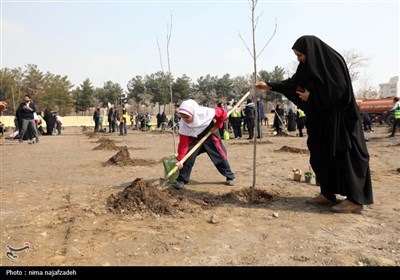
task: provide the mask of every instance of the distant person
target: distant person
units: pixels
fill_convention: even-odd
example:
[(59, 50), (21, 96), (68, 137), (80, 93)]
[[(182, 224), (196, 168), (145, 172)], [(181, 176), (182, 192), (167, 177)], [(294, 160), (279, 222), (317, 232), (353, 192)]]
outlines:
[(256, 125), (257, 127), (257, 138), (261, 138), (262, 136), (262, 128), (261, 130), (262, 121), (266, 118), (263, 103), (259, 96), (258, 95), (257, 100), (258, 116), (258, 120)]
[(256, 83), (256, 87), (282, 93), (291, 101), (306, 113), (307, 143), (310, 154), (310, 163), (318, 179), (321, 191), (318, 196), (306, 202), (315, 205), (333, 205), (336, 201), (336, 193), (347, 198), (331, 208), (333, 212), (347, 213), (360, 211), (364, 205), (373, 203), (372, 187), (368, 152), (360, 119), (360, 115), (353, 91), (350, 75), (345, 61), (339, 53), (321, 40), (314, 36), (302, 36), (294, 44), (292, 48), (299, 62), (296, 72), (291, 78), (280, 82)]
[(183, 102), (179, 107), (178, 112), (181, 119), (179, 123), (179, 139), (177, 160), (181, 161), (190, 150), (211, 130), (212, 133), (193, 153), (183, 164), (178, 161), (177, 166), (180, 171), (176, 182), (173, 186), (177, 189), (183, 189), (185, 184), (189, 182), (191, 172), (197, 157), (202, 153), (206, 152), (217, 169), (226, 179), (225, 185), (235, 186), (235, 176), (232, 172), (227, 157), (227, 153), (220, 136), (219, 131), (227, 117), (227, 111), (220, 107), (211, 108), (205, 107), (200, 107), (196, 101), (190, 99)]
[(162, 121), (161, 120), (161, 116), (160, 111), (156, 116), (157, 124), (157, 128), (160, 128), (161, 126)]
[[(234, 134), (234, 138), (238, 140), (238, 139), (242, 139), (242, 133), (241, 129), (242, 125), (242, 121), (244, 117), (243, 115), (242, 108), (241, 109), (239, 105), (229, 116), (229, 121), (232, 128)], [(233, 102), (233, 108), (237, 103), (238, 102)]]
[(293, 111), (292, 109), (289, 109), (287, 116), (287, 130), (290, 131), (296, 131), (296, 115)]
[(306, 115), (305, 115), (304, 111), (298, 108), (296, 114), (296, 120), (297, 128), (299, 132), (299, 137), (304, 137), (303, 130), (305, 126), (306, 119)]
[(17, 110), (20, 114), (22, 121), (22, 126), (21, 130), (19, 134), (19, 142), (22, 143), (24, 139), (25, 134), (29, 129), (29, 144), (39, 143), (39, 135), (34, 118), (34, 114), (36, 111), (36, 107), (32, 101), (31, 102), (30, 94), (29, 96), (28, 94), (24, 96), (24, 100), (19, 106)]
[(363, 123), (364, 131), (367, 132), (373, 132), (371, 125), (372, 124), (370, 115), (368, 114), (370, 113), (363, 113)]
[(252, 100), (253, 99), (247, 99), (246, 104), (244, 109), (245, 121), (246, 125), (249, 135), (247, 139), (249, 140), (253, 139), (254, 135), (255, 119), (255, 105)]
[(115, 113), (114, 108), (110, 108), (109, 112), (108, 113), (109, 132), (109, 133), (114, 132), (115, 132), (115, 124), (116, 126)]
[(55, 119), (56, 117), (56, 123), (57, 135), (60, 135), (61, 133), (63, 121), (61, 116), (57, 113)]
[(390, 112), (394, 112), (394, 120), (393, 124), (392, 131), (391, 135), (388, 137), (395, 137), (396, 129), (399, 124), (400, 126), (400, 103), (399, 98), (395, 97), (393, 100), (394, 106), (388, 111)]
[(164, 111), (161, 115), (161, 129), (164, 130), (165, 130), (166, 127), (168, 123), (168, 118), (166, 114), (165, 113)]
[(121, 114), (120, 113), (119, 126), (119, 135), (127, 135), (127, 121), (129, 117), (129, 116), (125, 108), (123, 108)]
[(100, 113), (100, 108), (96, 108), (96, 110), (95, 110), (93, 115), (93, 119), (95, 123), (94, 130), (94, 132), (98, 132), (99, 130)]
[(274, 114), (273, 126), (277, 135), (281, 133), (284, 126), (284, 122), (283, 124), (284, 118), (284, 111), (280, 106), (280, 104), (277, 104), (275, 108), (272, 111)]
[(51, 113), (51, 108), (46, 108), (44, 113), (44, 117), (43, 117), (46, 123), (46, 134), (44, 135), (53, 135), (53, 131), (55, 127), (55, 123), (56, 121), (54, 116), (52, 112)]
[(45, 121), (43, 117), (43, 112), (39, 112), (37, 115), (38, 117), (39, 123), (38, 121), (37, 128), (38, 130), (41, 135), (44, 135), (45, 133), (45, 132), (43, 128)]

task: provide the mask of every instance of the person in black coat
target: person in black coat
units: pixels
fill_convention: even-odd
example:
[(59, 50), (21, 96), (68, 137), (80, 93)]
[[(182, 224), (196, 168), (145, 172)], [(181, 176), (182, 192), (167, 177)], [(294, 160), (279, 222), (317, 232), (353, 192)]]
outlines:
[(19, 142), (22, 143), (27, 133), (30, 144), (39, 142), (39, 135), (35, 121), (34, 116), (36, 112), (36, 107), (28, 94), (24, 96), (24, 100), (17, 109), (17, 116), (22, 124), (19, 130)]
[(255, 109), (255, 105), (252, 101), (251, 99), (247, 99), (247, 100), (244, 111), (245, 116), (245, 120), (246, 124), (249, 134), (248, 140), (249, 140), (253, 139), (254, 135), (255, 119), (255, 113), (256, 113)]
[(54, 116), (50, 108), (46, 108), (44, 113), (44, 117), (43, 117), (46, 123), (46, 134), (44, 135), (52, 135), (54, 130), (55, 124), (56, 121)]
[(100, 108), (97, 108), (94, 112), (93, 117), (94, 123), (95, 121), (94, 132), (99, 132), (100, 120)]
[(296, 115), (293, 111), (292, 109), (289, 109), (287, 116), (287, 130), (290, 131), (296, 131)]
[(305, 111), (306, 117), (306, 124), (308, 136), (307, 143), (310, 154), (310, 163), (318, 179), (321, 190), (320, 195), (307, 202), (316, 205), (329, 205), (336, 201), (336, 193), (347, 198), (331, 208), (334, 212), (359, 212), (364, 205), (373, 204), (373, 196), (369, 162), (370, 158), (365, 141), (359, 112), (356, 102), (348, 69), (343, 57), (331, 47), (315, 36), (302, 36), (295, 43), (292, 48), (299, 62), (296, 72), (291, 78), (280, 82), (256, 83), (257, 88), (271, 90), (282, 93), (299, 108)]

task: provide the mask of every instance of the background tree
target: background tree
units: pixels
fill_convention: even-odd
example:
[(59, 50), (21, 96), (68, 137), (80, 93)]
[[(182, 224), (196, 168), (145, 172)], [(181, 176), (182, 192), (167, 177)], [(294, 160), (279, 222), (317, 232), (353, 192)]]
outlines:
[[(277, 66), (275, 66), (273, 70), (270, 72), (265, 71), (261, 71), (260, 70), (259, 75), (261, 79), (261, 76), (263, 81), (280, 81), (284, 80), (285, 74), (285, 69), (281, 67)], [(271, 102), (282, 101), (282, 94), (279, 93), (274, 91), (268, 91), (266, 95), (266, 100)], [(267, 78), (269, 79), (267, 80), (263, 80)]]
[(157, 103), (160, 105), (165, 105), (163, 104), (169, 103), (170, 97), (170, 85), (172, 77), (167, 73), (160, 71), (159, 71), (154, 74), (148, 75), (145, 79), (145, 83), (146, 93), (152, 95), (152, 102)]
[(360, 87), (356, 94), (356, 97), (362, 99), (371, 99), (378, 98), (379, 96), (379, 91), (372, 86), (370, 82), (371, 79), (367, 76), (364, 77), (359, 80)]
[(123, 89), (120, 85), (119, 83), (115, 83), (111, 81), (107, 81), (103, 86), (102, 88), (96, 88), (94, 94), (95, 97), (101, 105), (101, 107), (106, 107), (109, 103), (113, 105), (117, 105), (121, 100), (121, 96), (123, 96)]
[(201, 77), (197, 79), (197, 84), (195, 88), (196, 90), (195, 89), (196, 92), (199, 91), (203, 93), (203, 94), (207, 94), (216, 89), (216, 86), (218, 78), (217, 76), (212, 76), (209, 74), (204, 77), (202, 75)]
[(5, 101), (9, 104), (8, 108), (6, 112), (8, 114), (14, 114), (16, 109), (21, 101), (25, 93), (22, 88), (23, 82), (23, 73), (22, 68), (19, 67), (14, 69), (4, 68), (0, 70), (0, 78), (1, 82), (0, 89), (5, 97)]
[(226, 100), (233, 98), (234, 94), (233, 93), (233, 89), (234, 87), (232, 79), (230, 78), (230, 74), (226, 73), (227, 74), (224, 74), (222, 78), (218, 78), (216, 79), (215, 88), (219, 99), (225, 102), (226, 102)]
[(178, 77), (174, 83), (172, 85), (173, 99), (175, 103), (175, 105), (179, 104), (184, 100), (190, 98), (191, 93), (192, 91), (190, 83), (191, 83), (191, 79), (183, 73), (182, 77)]
[(132, 99), (133, 100), (138, 104), (141, 102), (140, 95), (145, 93), (145, 82), (142, 76), (138, 75), (130, 80), (129, 81), (127, 85), (128, 95), (128, 99)]
[[(196, 83), (192, 83), (190, 77), (183, 75), (175, 80), (169, 72), (160, 71), (143, 77), (138, 75), (129, 80), (127, 86), (127, 97), (119, 84), (112, 81), (105, 82), (102, 88), (94, 89), (89, 79), (84, 80), (81, 85), (71, 91), (72, 86), (67, 76), (58, 75), (48, 72), (44, 75), (35, 64), (27, 64), (24, 69), (19, 67), (14, 69), (4, 68), (0, 69), (0, 89), (5, 96), (5, 100), (9, 105), (5, 115), (12, 115), (25, 94), (30, 94), (40, 111), (48, 106), (62, 114), (68, 114), (74, 106), (76, 112), (85, 111), (94, 106), (105, 106), (109, 103), (116, 104), (127, 99), (132, 100), (139, 104), (150, 106), (157, 102), (161, 106), (168, 104), (173, 100), (176, 105), (188, 98), (192, 98), (203, 104), (207, 104), (214, 107), (219, 100), (224, 102), (233, 98), (238, 99), (251, 88), (256, 79), (267, 81), (271, 80), (279, 81), (292, 76), (299, 63), (294, 62), (289, 70), (275, 65), (272, 71), (260, 70), (255, 78), (253, 73), (246, 76), (231, 77), (229, 73), (224, 74), (221, 78), (208, 74), (197, 79)], [(357, 92), (358, 98), (378, 98), (378, 90), (372, 87), (367, 79), (360, 81), (360, 70), (367, 65), (369, 59), (353, 50), (343, 52), (343, 56), (348, 66), (352, 81), (360, 82), (360, 88)], [(270, 90), (267, 94), (262, 93), (261, 97), (267, 101), (282, 102), (282, 95)], [(254, 12), (257, 1), (249, 0), (253, 15), (254, 32), (258, 19), (254, 17)], [(263, 49), (263, 51), (272, 38), (273, 34)], [(260, 55), (262, 51), (254, 57), (256, 58)], [(171, 39), (169, 34), (167, 40)], [(247, 50), (253, 55), (249, 48)]]
[(71, 94), (71, 90), (73, 86), (66, 76), (55, 75), (49, 72), (47, 72), (42, 80), (42, 88), (36, 96), (39, 111), (43, 111), (47, 108), (51, 108), (53, 111), (57, 111), (61, 115), (66, 115), (70, 114), (73, 107), (73, 99)]
[(25, 69), (23, 73), (22, 89), (25, 96), (25, 94), (29, 94), (30, 95), (38, 110), (41, 110), (41, 100), (43, 100), (44, 91), (43, 90), (43, 82), (44, 76), (42, 72), (38, 69), (37, 65), (32, 64), (28, 64)]
[(362, 54), (357, 52), (353, 49), (349, 50), (345, 50), (341, 53), (347, 65), (349, 71), (350, 77), (352, 82), (357, 81), (359, 77), (360, 69), (366, 66), (369, 62), (369, 58), (366, 57)]
[(210, 106), (214, 105), (219, 101), (217, 93), (215, 89), (212, 89), (210, 92), (206, 93), (199, 91), (192, 93), (192, 98), (197, 101), (200, 105), (206, 106)]
[(88, 78), (74, 91), (73, 96), (75, 102), (75, 106), (76, 112), (82, 111), (86, 111), (90, 108), (98, 104), (94, 104), (94, 89), (92, 85), (90, 80)]
[(237, 76), (232, 79), (232, 86), (233, 84), (232, 93), (232, 98), (236, 99), (240, 99), (251, 87), (250, 76)]

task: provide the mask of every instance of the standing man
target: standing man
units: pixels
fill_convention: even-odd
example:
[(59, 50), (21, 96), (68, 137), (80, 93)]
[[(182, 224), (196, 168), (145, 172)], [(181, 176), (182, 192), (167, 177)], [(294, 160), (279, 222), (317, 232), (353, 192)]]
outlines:
[(390, 112), (394, 112), (394, 116), (395, 118), (393, 123), (392, 134), (388, 137), (395, 137), (396, 129), (399, 124), (400, 126), (400, 102), (398, 97), (394, 97), (393, 101), (394, 105), (391, 110), (388, 111)]
[(245, 122), (249, 133), (249, 137), (246, 139), (250, 140), (253, 139), (254, 135), (255, 117), (255, 106), (251, 99), (247, 99), (244, 111), (245, 117)]
[(29, 144), (36, 143), (40, 142), (39, 141), (39, 135), (34, 118), (34, 113), (36, 112), (36, 108), (29, 95), (28, 94), (24, 96), (24, 102), (20, 103), (19, 107), (18, 107), (17, 111), (19, 111), (22, 121), (22, 128), (19, 135), (19, 142), (22, 143), (23, 141), (24, 136), (28, 129), (30, 130), (29, 137)]
[(94, 130), (94, 132), (98, 132), (99, 130), (99, 126), (100, 114), (100, 110), (101, 109), (97, 108), (94, 113), (93, 115), (93, 119), (95, 123)]

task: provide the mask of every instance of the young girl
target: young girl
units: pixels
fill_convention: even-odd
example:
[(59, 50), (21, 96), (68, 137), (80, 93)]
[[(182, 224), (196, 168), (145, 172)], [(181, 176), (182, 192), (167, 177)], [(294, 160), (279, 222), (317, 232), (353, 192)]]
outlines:
[(192, 155), (182, 164), (178, 161), (177, 166), (180, 171), (180, 173), (174, 186), (177, 189), (183, 189), (184, 185), (189, 182), (191, 171), (197, 156), (202, 153), (206, 152), (220, 173), (226, 177), (226, 184), (232, 186), (235, 184), (235, 176), (232, 172), (229, 164), (227, 160), (227, 155), (226, 150), (221, 140), (218, 129), (222, 127), (224, 122), (227, 118), (227, 112), (221, 107), (210, 108), (204, 107), (200, 107), (194, 100), (190, 99), (183, 102), (179, 108), (178, 112), (180, 117), (179, 128), (180, 139), (178, 147), (178, 153), (177, 160), (179, 161), (211, 130), (212, 133)]

